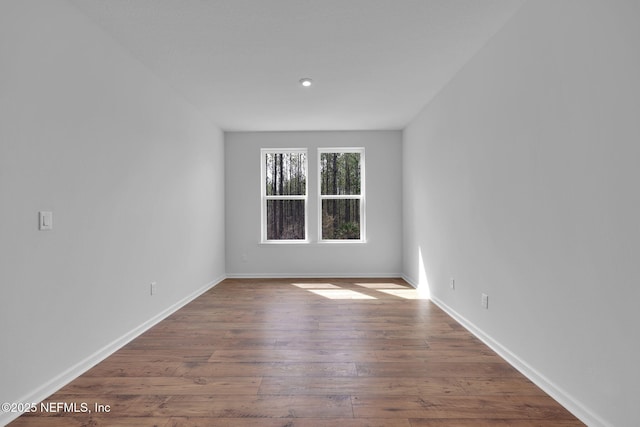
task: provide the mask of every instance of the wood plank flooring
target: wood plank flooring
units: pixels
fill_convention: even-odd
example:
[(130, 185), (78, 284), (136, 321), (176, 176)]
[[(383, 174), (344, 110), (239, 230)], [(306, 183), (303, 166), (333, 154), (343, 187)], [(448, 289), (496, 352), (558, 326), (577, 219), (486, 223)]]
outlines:
[[(90, 412), (27, 413), (9, 425), (13, 427), (102, 426), (192, 426), (337, 427), (551, 426), (560, 427), (584, 425), (428, 300), (420, 299), (416, 291), (403, 281), (394, 279), (248, 280), (228, 279), (168, 318), (47, 399), (48, 403), (86, 404)], [(94, 404), (109, 405), (110, 412), (96, 413)]]

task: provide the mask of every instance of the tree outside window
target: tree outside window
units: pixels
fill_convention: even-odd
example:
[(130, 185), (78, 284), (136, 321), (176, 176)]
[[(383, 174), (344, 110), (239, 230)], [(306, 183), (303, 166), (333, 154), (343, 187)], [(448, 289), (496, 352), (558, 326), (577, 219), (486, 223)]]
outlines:
[(262, 242), (269, 242), (306, 241), (307, 237), (306, 223), (307, 181), (307, 153), (305, 149), (261, 149), (262, 175)]
[(364, 148), (320, 148), (319, 153), (319, 182), (320, 194), (319, 198), (320, 222), (320, 241), (365, 241), (364, 226)]

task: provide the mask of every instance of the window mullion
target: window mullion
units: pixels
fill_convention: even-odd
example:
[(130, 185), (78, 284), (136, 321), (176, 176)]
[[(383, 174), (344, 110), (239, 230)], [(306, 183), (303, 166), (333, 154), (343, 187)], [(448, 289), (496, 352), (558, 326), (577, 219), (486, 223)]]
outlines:
[(320, 195), (321, 200), (328, 199), (362, 199), (362, 195)]
[(270, 200), (306, 200), (308, 196), (304, 195), (264, 195), (265, 199)]

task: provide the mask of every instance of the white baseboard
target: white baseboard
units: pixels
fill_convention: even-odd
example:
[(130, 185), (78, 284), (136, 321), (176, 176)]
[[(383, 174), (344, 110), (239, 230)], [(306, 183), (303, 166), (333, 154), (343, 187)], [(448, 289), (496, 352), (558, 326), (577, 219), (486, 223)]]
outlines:
[[(611, 425), (599, 417), (587, 408), (563, 389), (556, 384), (513, 353), (507, 348), (477, 327), (470, 321), (442, 301), (437, 298), (432, 296), (431, 301), (453, 318), (470, 332), (484, 343), (504, 359), (511, 365), (540, 388), (563, 406), (575, 416), (590, 427), (612, 427)], [(415, 285), (407, 278), (403, 276), (403, 279), (415, 287)]]
[(227, 278), (234, 279), (275, 279), (298, 278), (375, 278), (400, 278), (402, 274), (398, 273), (368, 274), (355, 274), (335, 273), (331, 274), (323, 273), (310, 274), (290, 273), (231, 273), (226, 276)]
[[(128, 343), (155, 325), (224, 280), (227, 276), (222, 276), (217, 279), (205, 285), (169, 307), (150, 319), (113, 341), (44, 384), (21, 398), (14, 401), (18, 402), (40, 402), (60, 389), (114, 353)], [(0, 413), (0, 425), (4, 426), (18, 417), (23, 413)]]
[(417, 284), (413, 279), (408, 276), (404, 274), (403, 273), (400, 277), (410, 285), (415, 288), (417, 289), (418, 285)]

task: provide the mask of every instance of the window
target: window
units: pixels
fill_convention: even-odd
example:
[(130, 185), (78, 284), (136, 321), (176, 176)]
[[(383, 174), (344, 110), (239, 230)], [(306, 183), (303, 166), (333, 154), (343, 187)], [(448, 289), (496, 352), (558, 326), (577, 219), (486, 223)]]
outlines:
[(319, 168), (319, 229), (320, 241), (340, 241), (365, 242), (365, 234), (364, 209), (365, 205), (364, 190), (364, 148), (319, 148), (318, 152)]
[(307, 196), (307, 149), (261, 149), (262, 199), (262, 242), (303, 242), (307, 240), (307, 216), (306, 212)]

